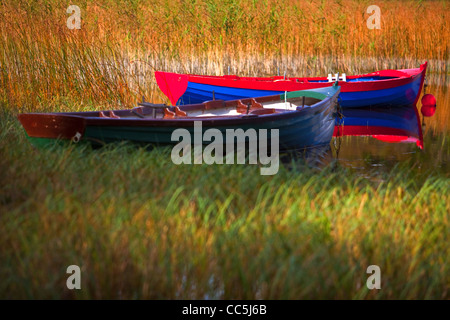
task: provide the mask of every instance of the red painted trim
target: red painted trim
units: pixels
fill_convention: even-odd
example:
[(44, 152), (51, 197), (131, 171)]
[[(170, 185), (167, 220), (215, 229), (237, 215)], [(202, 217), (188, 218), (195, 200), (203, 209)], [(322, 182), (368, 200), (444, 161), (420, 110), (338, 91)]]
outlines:
[(339, 130), (339, 136), (370, 136), (374, 135), (395, 136), (401, 136), (414, 137), (420, 139), (412, 132), (408, 130), (378, 126), (349, 126), (344, 125), (339, 127), (335, 126), (333, 135), (336, 136)]
[(423, 140), (421, 130), (420, 131), (419, 137), (407, 130), (402, 129), (390, 128), (386, 127), (364, 126), (341, 126), (339, 129), (336, 125), (332, 136), (371, 136), (379, 140), (387, 142), (400, 142), (412, 138), (417, 139), (416, 144), (420, 149), (423, 149)]
[(409, 137), (407, 136), (403, 136), (385, 135), (373, 135), (372, 137), (378, 140), (390, 143), (396, 143), (408, 140)]

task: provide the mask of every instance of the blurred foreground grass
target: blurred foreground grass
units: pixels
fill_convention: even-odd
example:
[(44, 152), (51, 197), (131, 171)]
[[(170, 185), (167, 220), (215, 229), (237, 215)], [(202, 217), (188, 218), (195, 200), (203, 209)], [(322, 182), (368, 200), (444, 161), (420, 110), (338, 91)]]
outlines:
[[(448, 7), (447, 1), (380, 1), (383, 29), (369, 30), (366, 26), (368, 1), (249, 1), (245, 0), (197, 1), (128, 1), (88, 0), (79, 2), (82, 12), (82, 30), (69, 30), (66, 26), (68, 3), (60, 0), (8, 0), (0, 2), (0, 176), (0, 299), (10, 298), (269, 298), (273, 299), (328, 298), (380, 299), (385, 298), (449, 298), (449, 162), (442, 168), (428, 168), (449, 158), (447, 76), (449, 68)], [(304, 166), (282, 166), (277, 176), (261, 176), (257, 166), (175, 166), (170, 160), (170, 148), (148, 151), (127, 145), (109, 146), (95, 151), (83, 145), (36, 151), (28, 142), (15, 116), (21, 111), (79, 111), (132, 105), (144, 95), (152, 102), (166, 101), (155, 85), (153, 71), (158, 69), (170, 71), (215, 74), (234, 73), (241, 75), (265, 75), (286, 71), (288, 75), (317, 75), (340, 71), (350, 74), (386, 68), (416, 67), (429, 59), (429, 73), (440, 72), (431, 79), (430, 91), (439, 98), (436, 120), (430, 120), (429, 128), (443, 136), (436, 154), (427, 150), (391, 169), (359, 173), (332, 165), (319, 172)], [(366, 287), (366, 267), (373, 264), (381, 266), (382, 290), (370, 292)], [(82, 271), (82, 291), (66, 290), (66, 266), (79, 265)]]
[[(158, 299), (181, 298), (277, 299), (330, 298), (380, 299), (449, 298), (449, 219), (450, 205), (448, 172), (420, 169), (420, 163), (406, 162), (384, 172), (375, 172), (364, 178), (347, 169), (331, 166), (319, 171), (300, 166), (288, 169), (282, 165), (276, 176), (260, 176), (258, 166), (230, 165), (205, 165), (175, 166), (170, 159), (170, 149), (158, 148), (151, 151), (126, 145), (115, 145), (96, 150), (83, 146), (58, 147), (37, 151), (28, 142), (18, 122), (8, 110), (0, 115), (0, 280), (0, 298), (143, 298)], [(69, 291), (66, 287), (66, 268), (73, 264), (81, 266), (82, 290)], [(366, 287), (368, 265), (379, 265), (381, 269), (381, 290), (370, 291)], [(448, 138), (442, 148), (448, 150)]]

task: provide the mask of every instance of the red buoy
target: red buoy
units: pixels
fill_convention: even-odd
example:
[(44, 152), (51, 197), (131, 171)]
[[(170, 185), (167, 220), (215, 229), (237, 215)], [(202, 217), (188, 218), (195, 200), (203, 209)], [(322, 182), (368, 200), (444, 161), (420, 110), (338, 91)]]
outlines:
[(435, 114), (436, 108), (436, 100), (434, 96), (430, 94), (426, 94), (422, 97), (421, 102), (422, 102), (421, 113), (426, 117), (431, 117)]

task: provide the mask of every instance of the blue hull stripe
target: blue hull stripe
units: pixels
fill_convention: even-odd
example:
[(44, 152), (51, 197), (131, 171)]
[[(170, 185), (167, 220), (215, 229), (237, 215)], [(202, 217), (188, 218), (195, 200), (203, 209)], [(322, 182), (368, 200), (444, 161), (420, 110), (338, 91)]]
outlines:
[[(345, 108), (360, 107), (388, 105), (409, 105), (413, 104), (420, 89), (421, 78), (417, 77), (414, 82), (398, 87), (371, 91), (349, 92), (340, 92), (341, 106)], [(284, 93), (283, 91), (278, 91), (258, 90), (226, 87), (189, 82), (187, 90), (180, 99), (178, 103), (182, 105), (188, 104), (199, 103), (213, 99), (213, 90), (215, 99), (229, 100), (265, 96)]]

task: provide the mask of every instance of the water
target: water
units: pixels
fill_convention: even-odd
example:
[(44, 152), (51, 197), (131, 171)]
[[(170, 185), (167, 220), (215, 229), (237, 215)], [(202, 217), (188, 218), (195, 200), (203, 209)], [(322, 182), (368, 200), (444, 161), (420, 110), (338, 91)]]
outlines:
[(330, 146), (298, 151), (292, 151), (285, 153), (281, 153), (281, 162), (288, 167), (306, 163), (311, 167), (320, 169), (328, 165), (350, 168), (363, 176), (372, 177), (378, 173), (385, 172), (398, 165), (410, 165), (425, 171), (433, 169), (437, 169), (446, 174), (450, 174), (450, 94), (449, 90), (450, 80), (450, 75), (435, 74), (427, 76), (427, 85), (424, 92), (433, 94), (437, 100), (437, 109), (435, 115), (424, 119), (420, 111), (421, 105), (404, 107), (388, 107), (353, 109), (343, 109), (343, 126), (339, 130), (341, 136), (333, 139)]
[[(369, 172), (387, 170), (405, 162), (414, 163), (424, 169), (438, 168), (446, 173), (450, 173), (450, 144), (448, 140), (450, 136), (450, 75), (436, 74), (427, 76), (427, 86), (424, 92), (433, 94), (437, 101), (437, 109), (435, 115), (430, 118), (425, 118), (425, 124), (423, 124), (423, 118), (420, 112), (420, 103), (418, 109), (420, 116), (408, 120), (410, 125), (415, 121), (421, 125), (423, 136), (423, 150), (417, 146), (417, 139), (413, 137), (400, 143), (391, 143), (368, 136), (346, 136), (339, 138), (339, 143), (332, 142), (332, 158), (341, 166), (351, 168), (364, 174)], [(406, 111), (394, 111), (392, 107), (390, 112), (398, 115), (403, 113), (405, 117), (412, 115)], [(366, 111), (369, 120), (371, 111), (378, 115), (379, 109), (368, 109)], [(343, 111), (344, 115), (352, 114), (354, 110)], [(340, 147), (337, 149), (333, 146), (340, 143)], [(412, 126), (411, 130), (419, 130)], [(395, 123), (401, 120), (399, 116)]]
[(429, 169), (438, 168), (445, 172), (450, 173), (450, 153), (448, 149), (449, 144), (443, 135), (435, 135), (431, 133), (424, 137), (424, 149), (422, 150), (413, 143), (389, 143), (381, 141), (368, 137), (343, 137), (340, 150), (338, 152), (333, 150), (333, 159), (338, 162), (341, 166), (351, 168), (362, 173), (366, 173), (375, 171), (386, 171), (395, 166), (404, 162), (412, 163), (425, 170)]

